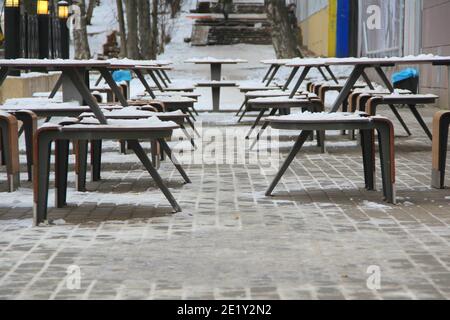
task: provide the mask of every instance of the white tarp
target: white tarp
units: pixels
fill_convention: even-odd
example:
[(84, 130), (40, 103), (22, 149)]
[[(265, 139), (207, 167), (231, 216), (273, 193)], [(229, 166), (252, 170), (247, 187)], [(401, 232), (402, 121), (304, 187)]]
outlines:
[(404, 0), (359, 0), (359, 42), (360, 40), (359, 50), (361, 56), (376, 57), (395, 56), (399, 56), (403, 55), (404, 24)]

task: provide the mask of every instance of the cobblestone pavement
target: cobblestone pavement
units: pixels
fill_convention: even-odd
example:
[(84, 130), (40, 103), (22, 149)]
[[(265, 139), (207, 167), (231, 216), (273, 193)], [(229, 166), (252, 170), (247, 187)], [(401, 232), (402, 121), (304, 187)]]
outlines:
[[(277, 189), (274, 197), (265, 197), (264, 193), (274, 174), (265, 174), (257, 164), (195, 164), (185, 167), (193, 183), (185, 185), (169, 163), (163, 162), (160, 172), (184, 210), (178, 214), (173, 214), (169, 205), (132, 155), (117, 155), (117, 144), (109, 144), (104, 159), (103, 182), (88, 184), (89, 193), (73, 192), (74, 176), (70, 176), (69, 206), (64, 209), (50, 209), (50, 217), (56, 225), (31, 228), (32, 198), (31, 184), (24, 182), (20, 192), (7, 194), (4, 182), (0, 186), (0, 299), (229, 299), (450, 299), (450, 192), (430, 189), (431, 144), (405, 109), (401, 111), (416, 133), (413, 137), (405, 137), (402, 129), (397, 126), (396, 155), (399, 205), (383, 204), (381, 193), (364, 191), (360, 152), (356, 144), (345, 137), (330, 136), (327, 154), (321, 155), (312, 144), (297, 158)], [(223, 131), (227, 128), (249, 128), (232, 126), (232, 114), (204, 115), (205, 125)], [(367, 272), (379, 268), (381, 277), (380, 290), (369, 289), (367, 285), (375, 283)], [(292, 143), (286, 133), (282, 133), (282, 158)], [(78, 290), (73, 277), (78, 270), (69, 268), (74, 265), (80, 268), (81, 282)], [(434, 109), (427, 109), (426, 119), (429, 124)], [(0, 177), (5, 182), (4, 170)]]

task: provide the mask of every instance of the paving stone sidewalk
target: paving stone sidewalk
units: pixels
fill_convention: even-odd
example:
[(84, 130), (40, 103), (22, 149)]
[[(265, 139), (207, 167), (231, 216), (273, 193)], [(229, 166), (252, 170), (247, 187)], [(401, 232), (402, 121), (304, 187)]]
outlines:
[[(431, 144), (406, 109), (401, 112), (416, 134), (408, 138), (397, 124), (396, 154), (399, 204), (395, 206), (383, 203), (381, 192), (365, 192), (359, 148), (345, 137), (330, 136), (328, 152), (322, 156), (313, 145), (299, 155), (275, 192), (275, 198), (263, 196), (274, 174), (265, 174), (256, 164), (194, 164), (186, 167), (193, 184), (185, 185), (169, 163), (162, 162), (161, 172), (183, 209), (183, 213), (173, 214), (169, 205), (139, 164), (131, 155), (122, 156), (122, 162), (118, 163), (117, 145), (109, 144), (104, 159), (103, 181), (88, 184), (89, 193), (74, 192), (74, 175), (70, 175), (69, 207), (62, 209), (51, 209), (49, 214), (57, 225), (32, 228), (32, 185), (24, 182), (20, 192), (8, 195), (3, 182), (0, 187), (0, 299), (330, 299), (450, 299), (450, 191), (430, 189)], [(249, 126), (231, 126), (232, 114), (209, 115), (201, 114), (205, 126), (223, 131), (228, 128), (245, 129)], [(376, 284), (368, 271), (380, 270), (380, 290), (369, 289), (367, 285)], [(284, 133), (281, 146), (282, 159), (292, 140)], [(436, 109), (428, 108), (425, 112), (428, 124)], [(81, 273), (80, 289), (74, 277), (79, 269)], [(3, 167), (0, 178), (5, 181)]]

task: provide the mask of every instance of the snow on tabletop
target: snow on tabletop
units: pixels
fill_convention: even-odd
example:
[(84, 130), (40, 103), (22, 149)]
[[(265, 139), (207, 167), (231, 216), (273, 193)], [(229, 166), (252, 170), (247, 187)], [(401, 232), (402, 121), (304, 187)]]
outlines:
[(360, 120), (371, 121), (371, 119), (369, 118), (362, 117), (362, 113), (348, 113), (342, 112), (328, 113), (324, 112), (318, 113), (312, 113), (307, 111), (307, 112), (292, 114), (284, 116), (277, 116), (265, 118), (269, 121), (341, 121), (356, 120)]
[[(173, 92), (154, 92), (155, 96), (158, 97), (160, 96), (163, 97), (173, 96), (178, 97), (196, 97), (200, 96), (200, 94), (192, 92), (183, 92), (175, 91)], [(144, 94), (140, 96), (145, 96)]]
[[(19, 75), (21, 76), (10, 76), (13, 78), (24, 78), (26, 79), (31, 78), (48, 77), (49, 75), (53, 75), (55, 74), (59, 75), (62, 73), (58, 71), (53, 71), (51, 72), (46, 73), (36, 72), (23, 72)], [(48, 96), (50, 93), (47, 95)]]
[(148, 60), (137, 60), (126, 58), (119, 59), (115, 58), (112, 58), (112, 59), (105, 60), (113, 65), (134, 66), (134, 65), (145, 66), (157, 66), (160, 65), (155, 62)]
[(267, 86), (263, 83), (261, 81), (249, 80), (245, 80), (243, 81), (238, 81), (237, 83), (240, 89), (241, 88), (259, 88), (262, 90), (275, 90), (279, 88), (278, 84), (277, 83), (273, 83), (269, 86)]
[(373, 58), (365, 57), (355, 58), (349, 57), (351, 58), (306, 58), (304, 59), (300, 58), (296, 58), (292, 59), (290, 63), (286, 64), (289, 66), (302, 65), (332, 64), (346, 63), (344, 64), (360, 63), (365, 61), (388, 62), (404, 62), (406, 63), (410, 61), (419, 61), (442, 60), (450, 60), (450, 57), (440, 56), (435, 55), (431, 54), (422, 54), (416, 56), (412, 55), (401, 57), (395, 57)]
[(263, 97), (252, 99), (249, 100), (248, 103), (261, 103), (268, 102), (266, 103), (275, 102), (273, 103), (280, 102), (290, 102), (294, 103), (299, 101), (310, 102), (311, 101), (307, 99), (306, 100), (304, 96), (295, 96), (291, 98), (287, 96), (280, 96), (276, 97)]
[(395, 93), (391, 93), (383, 95), (382, 96), (387, 98), (392, 97), (412, 98), (423, 99), (429, 98), (438, 99), (439, 97), (439, 96), (432, 94), (415, 94), (407, 93), (393, 92)]
[(39, 66), (40, 65), (44, 66), (49, 65), (108, 65), (109, 63), (104, 60), (95, 60), (91, 59), (87, 60), (63, 59), (30, 59), (20, 58), (18, 59), (4, 59), (0, 60), (0, 65), (35, 65)]
[[(185, 115), (181, 110), (177, 110), (172, 112), (158, 112), (143, 110), (146, 107), (151, 107), (149, 104), (148, 106), (134, 107), (127, 107), (122, 109), (118, 109), (109, 111), (104, 111), (105, 117), (121, 117), (119, 116), (127, 117), (131, 116), (142, 117), (146, 116), (150, 117), (155, 116), (166, 116)], [(85, 117), (89, 116), (94, 117), (93, 113), (85, 113), (80, 117)]]
[(261, 60), (260, 62), (263, 64), (276, 64), (281, 65), (290, 63), (293, 59), (269, 59), (265, 60)]
[(38, 128), (42, 129), (40, 128), (59, 128), (60, 126), (59, 124), (48, 122), (47, 122), (43, 124)]
[(271, 96), (284, 95), (289, 96), (291, 92), (279, 90), (263, 90), (261, 91), (255, 91), (247, 93), (246, 92), (246, 96)]
[(192, 90), (194, 89), (193, 85), (172, 85), (164, 90), (167, 92), (171, 92), (169, 91), (174, 90), (175, 92), (179, 91), (188, 90)]
[[(38, 98), (48, 98), (50, 96), (51, 92), (36, 92), (32, 94), (33, 97)], [(58, 91), (55, 95), (53, 99), (52, 100), (62, 101), (62, 91)]]
[(178, 125), (171, 121), (162, 121), (154, 116), (146, 119), (132, 120), (112, 120), (114, 119), (108, 120), (108, 125), (101, 125), (97, 118), (85, 118), (78, 124), (69, 127), (76, 127), (85, 128), (90, 125), (94, 125), (94, 127), (112, 127), (135, 128), (156, 128), (175, 127)]
[(203, 81), (197, 82), (196, 86), (197, 85), (202, 85), (217, 84), (221, 84), (225, 85), (229, 84), (232, 85), (236, 85), (236, 82), (234, 81), (215, 80), (209, 80), (211, 81)]
[[(79, 118), (75, 117), (66, 117), (62, 118), (59, 122), (60, 123), (75, 123), (79, 121)], [(90, 113), (90, 116), (94, 117), (94, 114)], [(86, 114), (88, 114), (87, 112)]]
[(161, 96), (156, 99), (154, 99), (150, 97), (143, 97), (142, 101), (143, 100), (150, 100), (163, 102), (169, 103), (174, 102), (174, 103), (178, 102), (183, 103), (196, 102), (196, 100), (191, 98), (179, 96)]
[(38, 109), (59, 108), (80, 108), (79, 103), (75, 101), (71, 102), (62, 102), (58, 99), (38, 98), (14, 98), (12, 99), (7, 99), (4, 103), (0, 108), (5, 109), (15, 109), (13, 110), (22, 109)]

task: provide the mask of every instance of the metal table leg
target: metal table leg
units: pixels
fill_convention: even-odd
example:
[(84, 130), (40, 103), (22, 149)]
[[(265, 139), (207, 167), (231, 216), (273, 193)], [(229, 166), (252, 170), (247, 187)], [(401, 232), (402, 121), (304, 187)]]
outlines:
[[(149, 75), (155, 84), (162, 93), (164, 90), (163, 86), (161, 85), (159, 81), (155, 75), (152, 70), (147, 70), (148, 75)], [(146, 88), (148, 92), (147, 86), (144, 83), (144, 85)]]
[(56, 83), (49, 96), (49, 99), (53, 99), (58, 91), (61, 87), (63, 83), (63, 78), (64, 80), (62, 73), (61, 75), (58, 79)]
[(155, 73), (160, 79), (164, 87), (168, 88), (168, 86), (164, 78), (158, 69), (155, 69), (154, 71)]
[(328, 77), (326, 75), (322, 69), (322, 68), (323, 67), (319, 66), (317, 67), (316, 67), (321, 74), (323, 78), (325, 81), (329, 81)]
[(167, 188), (157, 170), (154, 168), (152, 163), (145, 152), (142, 147), (137, 140), (128, 140), (128, 144), (130, 148), (134, 151), (157, 185), (166, 197), (172, 206), (175, 212), (182, 212), (181, 207), (180, 207), (168, 188)]
[[(394, 88), (388, 78), (384, 72), (381, 67), (377, 66), (379, 67), (375, 67), (375, 69), (382, 81), (386, 86), (387, 88), (391, 93), (394, 92)], [(389, 106), (392, 111), (402, 126), (409, 136), (412, 136), (411, 132), (395, 106), (391, 104)]]
[(295, 95), (308, 74), (311, 68), (312, 67), (306, 66), (303, 70), (296, 84), (291, 92), (290, 96), (291, 100)]
[(275, 77), (277, 73), (280, 68), (280, 67), (278, 64), (274, 69), (272, 73), (267, 81), (267, 82), (265, 86), (268, 87), (271, 83)]
[(213, 111), (216, 112), (220, 111), (220, 100), (221, 88), (218, 86), (213, 86), (212, 89), (212, 97)]
[(263, 117), (265, 112), (266, 112), (266, 109), (262, 109), (258, 115), (252, 126), (246, 136), (245, 139), (249, 139), (251, 134), (256, 127), (259, 123), (261, 118)]
[(367, 66), (363, 65), (356, 65), (352, 71), (343, 88), (339, 94), (332, 108), (331, 112), (337, 112), (339, 109), (341, 105), (345, 100), (348, 95), (353, 88), (355, 84), (361, 76), (363, 72)]
[(287, 90), (290, 84), (294, 78), (296, 74), (300, 68), (301, 67), (294, 67), (289, 76), (282, 90), (285, 91)]
[(0, 87), (6, 79), (8, 75), (9, 71), (9, 67), (2, 67), (0, 70)]
[(86, 102), (89, 106), (101, 124), (105, 124), (108, 123), (100, 108), (97, 102), (84, 82), (80, 76), (76, 68), (63, 68), (63, 74), (67, 76)]
[[(265, 121), (259, 132), (258, 131), (257, 135), (252, 144), (250, 147), (250, 150), (253, 150), (254, 147), (259, 141), (266, 128), (268, 127), (269, 123), (268, 121)], [(273, 108), (270, 113), (269, 116), (274, 116), (278, 110), (279, 109)]]
[(269, 77), (269, 75), (270, 75), (272, 71), (275, 66), (276, 65), (271, 64), (262, 80), (262, 83), (266, 83), (266, 81)]
[(325, 66), (325, 68), (328, 72), (335, 83), (337, 84), (339, 83), (336, 77), (332, 71), (330, 67), (331, 66), (326, 65), (328, 66)]
[(314, 132), (310, 131), (302, 131), (288, 156), (284, 163), (278, 172), (276, 176), (270, 186), (266, 192), (265, 196), (271, 196), (273, 191), (288, 168), (308, 138)]
[(122, 90), (117, 84), (114, 80), (110, 72), (106, 69), (100, 68), (99, 70), (102, 76), (105, 80), (111, 89), (122, 105), (123, 107), (127, 107), (128, 105), (127, 101), (124, 95)]
[(133, 69), (133, 71), (144, 86), (147, 91), (150, 95), (152, 99), (155, 99), (156, 97), (153, 91), (148, 83), (145, 78), (141, 71), (138, 69)]
[(163, 75), (168, 83), (172, 83), (168, 75), (165, 70), (161, 70), (162, 75)]

